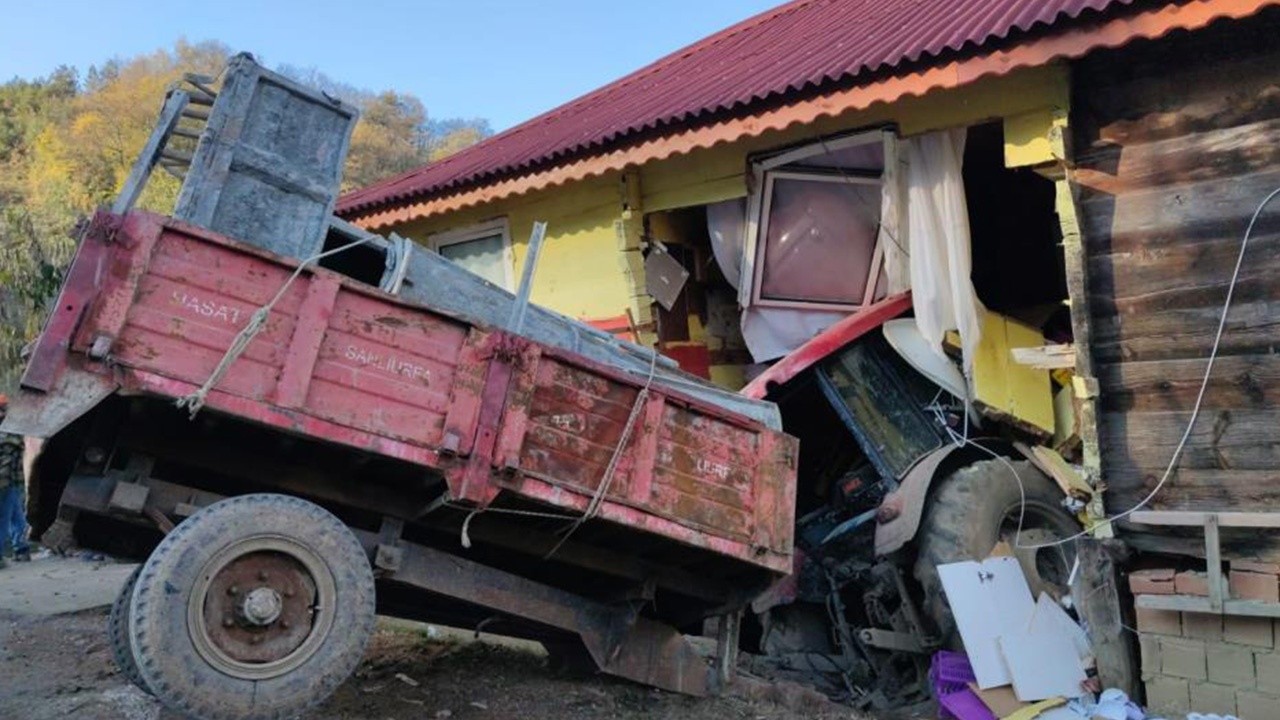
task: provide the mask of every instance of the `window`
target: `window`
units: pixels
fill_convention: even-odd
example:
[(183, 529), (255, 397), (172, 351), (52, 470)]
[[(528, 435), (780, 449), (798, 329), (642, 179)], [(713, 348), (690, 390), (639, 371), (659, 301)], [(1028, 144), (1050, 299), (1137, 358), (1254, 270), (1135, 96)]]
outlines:
[(753, 166), (755, 189), (748, 208), (749, 224), (743, 277), (753, 280), (742, 288), (741, 304), (812, 309), (855, 309), (885, 296), (881, 231), (882, 186), (886, 154), (892, 152), (892, 135), (884, 132), (871, 132), (817, 143), (758, 160)]
[(506, 290), (513, 290), (513, 263), (508, 225), (506, 218), (429, 236), (428, 243), (430, 248), (456, 264)]

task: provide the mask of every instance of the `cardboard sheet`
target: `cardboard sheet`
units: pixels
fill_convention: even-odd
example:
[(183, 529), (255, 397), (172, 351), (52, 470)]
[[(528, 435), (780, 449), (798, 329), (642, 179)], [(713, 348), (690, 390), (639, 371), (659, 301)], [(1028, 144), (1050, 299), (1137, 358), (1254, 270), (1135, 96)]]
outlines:
[(1020, 565), (1014, 557), (992, 557), (980, 562), (969, 561), (938, 566), (939, 576), (955, 619), (979, 687), (987, 689), (1011, 683), (1013, 678), (1005, 662), (998, 643), (1000, 635), (1015, 636), (1028, 632), (1035, 605)]

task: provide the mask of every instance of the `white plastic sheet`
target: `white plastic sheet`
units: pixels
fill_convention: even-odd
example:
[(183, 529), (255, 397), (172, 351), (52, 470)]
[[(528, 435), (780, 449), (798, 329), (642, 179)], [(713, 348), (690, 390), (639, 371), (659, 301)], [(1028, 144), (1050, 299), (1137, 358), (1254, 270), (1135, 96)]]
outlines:
[(932, 348), (941, 354), (943, 334), (955, 328), (960, 334), (965, 376), (971, 379), (973, 356), (980, 337), (980, 304), (972, 284), (969, 224), (961, 171), (965, 139), (965, 129), (952, 129), (903, 140), (907, 157), (909, 266), (915, 318), (921, 333)]

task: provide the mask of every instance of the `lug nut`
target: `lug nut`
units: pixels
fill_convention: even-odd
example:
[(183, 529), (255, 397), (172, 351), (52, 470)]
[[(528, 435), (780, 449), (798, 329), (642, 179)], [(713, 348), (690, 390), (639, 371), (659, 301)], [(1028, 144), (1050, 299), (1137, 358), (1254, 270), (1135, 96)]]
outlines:
[(234, 622), (229, 616), (222, 621), (223, 626), (229, 628), (234, 625)]
[(291, 627), (291, 623), (287, 620), (282, 620), (281, 623), (281, 627), (285, 629), (289, 629)]
[(233, 596), (239, 594), (239, 590), (238, 586), (232, 585), (227, 590), (228, 594)]
[(265, 570), (258, 572), (258, 579), (264, 582), (268, 580), (268, 574)]
[(261, 636), (256, 635), (251, 638), (251, 644), (255, 645), (260, 644), (262, 640)]

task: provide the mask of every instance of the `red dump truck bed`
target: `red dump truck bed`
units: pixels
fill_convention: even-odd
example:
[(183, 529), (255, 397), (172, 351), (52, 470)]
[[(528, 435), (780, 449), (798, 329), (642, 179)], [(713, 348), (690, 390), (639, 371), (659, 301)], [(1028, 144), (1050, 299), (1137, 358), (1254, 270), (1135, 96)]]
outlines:
[(789, 436), (665, 386), (638, 377), (513, 334), (399, 299), (328, 270), (307, 268), (291, 282), (297, 263), (167, 217), (136, 211), (123, 216), (100, 213), (85, 236), (65, 283), (60, 305), (36, 347), (23, 385), (55, 399), (61, 375), (94, 376), (102, 389), (178, 399), (192, 393), (209, 379), (250, 317), (288, 283), (262, 328), (208, 394), (207, 408), (294, 433), (418, 464), (443, 476), (453, 502), (486, 507), (496, 499), (528, 501), (572, 515), (585, 513), (596, 499), (595, 517), (636, 531), (660, 536), (782, 575), (791, 568), (796, 441)]

